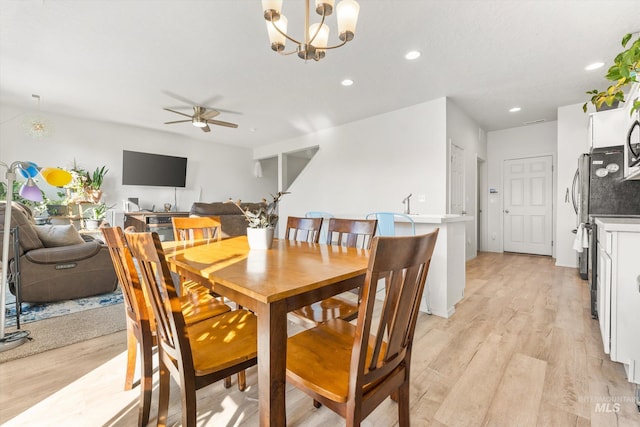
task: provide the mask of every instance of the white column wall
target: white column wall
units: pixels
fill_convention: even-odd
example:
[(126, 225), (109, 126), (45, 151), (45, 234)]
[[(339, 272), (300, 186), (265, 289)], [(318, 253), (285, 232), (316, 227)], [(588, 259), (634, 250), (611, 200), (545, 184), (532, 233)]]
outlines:
[[(477, 161), (478, 157), (486, 161), (487, 153), (486, 132), (453, 102), (447, 98), (447, 150), (451, 143), (463, 148), (465, 153), (465, 203), (464, 208), (468, 216), (476, 216), (477, 208)], [(478, 246), (476, 229), (478, 217), (473, 220), (465, 223), (465, 246), (466, 260), (477, 256)], [(447, 167), (450, 163), (447, 155)], [(480, 195), (486, 199), (486, 193)], [(449, 195), (447, 191), (447, 208)]]
[[(570, 232), (577, 227), (577, 216), (574, 210), (571, 199), (572, 183), (577, 166), (579, 154), (589, 152), (588, 129), (589, 116), (583, 112), (581, 103), (558, 108), (558, 115), (557, 128), (558, 136), (557, 151), (558, 155), (557, 162), (557, 216), (556, 249), (556, 266), (576, 267), (577, 259), (573, 244), (575, 235)], [(568, 201), (564, 198), (569, 191)]]

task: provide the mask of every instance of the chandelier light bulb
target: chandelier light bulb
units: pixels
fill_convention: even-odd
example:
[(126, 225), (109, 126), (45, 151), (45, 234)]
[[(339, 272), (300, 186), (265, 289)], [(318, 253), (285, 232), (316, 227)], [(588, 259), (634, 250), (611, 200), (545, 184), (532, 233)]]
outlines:
[(337, 9), (339, 38), (343, 41), (349, 41), (353, 39), (355, 32), (359, 11), (359, 4), (354, 0), (343, 0), (338, 4)]
[[(317, 61), (325, 57), (326, 50), (339, 48), (354, 38), (359, 11), (359, 6), (356, 0), (342, 0), (335, 6), (337, 18), (338, 38), (341, 42), (334, 45), (329, 45), (329, 37), (330, 29), (327, 18), (333, 14), (335, 0), (315, 0), (315, 13), (320, 16), (320, 22), (310, 23), (310, 0), (305, 0), (304, 31), (304, 36), (303, 40), (297, 40), (287, 33), (288, 20), (282, 13), (282, 0), (262, 0), (263, 11), (268, 33), (271, 49), (283, 55), (295, 54), (305, 61), (311, 59)], [(287, 40), (295, 44), (295, 49), (285, 52), (285, 44)]]

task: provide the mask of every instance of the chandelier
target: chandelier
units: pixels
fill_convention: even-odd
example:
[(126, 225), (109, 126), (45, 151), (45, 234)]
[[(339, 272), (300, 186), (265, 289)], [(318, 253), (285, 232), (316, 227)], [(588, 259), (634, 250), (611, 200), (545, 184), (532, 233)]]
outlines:
[[(311, 59), (318, 61), (325, 57), (325, 51), (343, 46), (354, 38), (355, 31), (359, 10), (359, 4), (354, 0), (341, 0), (336, 7), (338, 30), (340, 43), (328, 47), (329, 29), (324, 20), (333, 13), (334, 0), (315, 0), (316, 13), (321, 17), (321, 21), (310, 25), (310, 0), (306, 0), (305, 28), (304, 41), (298, 41), (287, 34), (287, 18), (281, 13), (282, 5), (282, 0), (261, 0), (272, 50), (284, 55), (296, 53), (302, 59), (307, 60)], [(287, 39), (296, 44), (296, 49), (285, 53), (285, 44)]]

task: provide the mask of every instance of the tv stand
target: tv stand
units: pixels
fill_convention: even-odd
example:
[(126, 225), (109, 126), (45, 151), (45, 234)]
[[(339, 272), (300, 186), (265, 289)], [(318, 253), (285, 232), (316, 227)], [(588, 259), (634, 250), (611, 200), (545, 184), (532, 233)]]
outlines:
[(190, 212), (151, 212), (139, 211), (137, 212), (126, 212), (124, 216), (124, 224), (125, 228), (133, 226), (136, 232), (156, 232), (159, 234), (161, 241), (170, 241), (174, 240), (173, 236), (172, 217), (188, 217)]

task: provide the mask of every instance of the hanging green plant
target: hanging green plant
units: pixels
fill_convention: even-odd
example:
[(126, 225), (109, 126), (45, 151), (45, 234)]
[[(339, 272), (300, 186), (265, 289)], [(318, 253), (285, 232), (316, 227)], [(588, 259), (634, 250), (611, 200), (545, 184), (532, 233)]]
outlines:
[[(586, 92), (588, 95), (592, 95), (590, 100), (583, 105), (583, 110), (586, 114), (589, 102), (593, 104), (597, 110), (603, 109), (603, 105), (611, 107), (617, 102), (625, 102), (625, 95), (624, 88), (631, 84), (639, 82), (638, 77), (640, 70), (640, 33), (625, 34), (622, 40), (622, 47), (627, 49), (618, 54), (614, 60), (614, 64), (609, 69), (605, 77), (608, 81), (615, 82), (604, 91), (599, 91), (596, 89)], [(633, 102), (631, 110), (632, 115), (635, 111), (640, 109), (640, 101), (637, 97)], [(635, 37), (635, 41), (627, 48), (627, 44)]]

